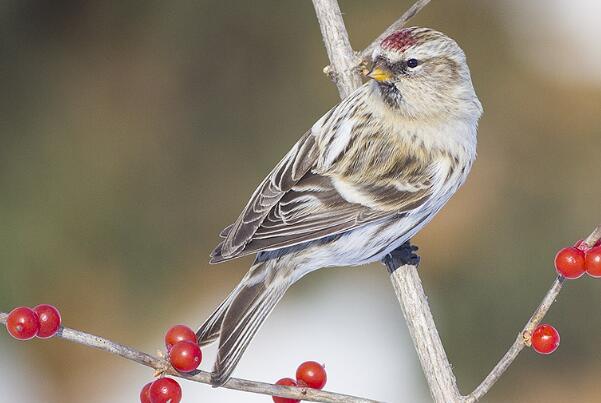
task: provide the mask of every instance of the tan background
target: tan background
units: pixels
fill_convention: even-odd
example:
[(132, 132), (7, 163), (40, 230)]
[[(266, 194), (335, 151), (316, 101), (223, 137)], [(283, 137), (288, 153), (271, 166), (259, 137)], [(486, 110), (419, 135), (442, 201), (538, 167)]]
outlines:
[[(337, 91), (320, 72), (327, 61), (310, 1), (257, 0), (253, 1), (64, 1), (4, 0), (0, 5), (0, 307), (47, 302), (60, 306), (66, 324), (151, 351), (161, 347), (163, 330), (180, 321), (196, 327), (240, 278), (252, 260), (248, 258), (211, 267), (206, 260), (221, 228), (233, 220), (258, 182), (306, 129), (337, 101)], [(422, 256), (421, 273), (439, 329), (463, 392), (471, 390), (505, 351), (553, 279), (552, 259), (557, 249), (587, 234), (599, 220), (601, 132), (601, 6), (595, 0), (477, 1), (435, 1), (412, 23), (436, 28), (456, 38), (467, 53), (476, 88), (485, 109), (479, 134), (479, 159), (466, 186), (418, 238)], [(325, 362), (330, 375), (328, 389), (396, 402), (428, 401), (428, 394), (384, 269), (375, 265), (354, 270), (334, 269), (311, 274), (289, 292), (249, 350), (235, 375), (265, 381), (292, 375), (296, 364), (309, 358)], [(485, 400), (491, 402), (594, 401), (601, 392), (601, 282), (584, 279), (568, 284), (547, 319), (561, 331), (562, 347), (548, 358), (526, 350)], [(152, 371), (108, 355), (55, 340), (18, 344), (0, 330), (0, 401), (34, 402), (132, 402)], [(408, 7), (409, 2), (343, 0), (341, 4), (355, 49), (362, 48)], [(268, 397), (213, 390), (205, 385), (184, 384), (184, 402), (270, 402)]]

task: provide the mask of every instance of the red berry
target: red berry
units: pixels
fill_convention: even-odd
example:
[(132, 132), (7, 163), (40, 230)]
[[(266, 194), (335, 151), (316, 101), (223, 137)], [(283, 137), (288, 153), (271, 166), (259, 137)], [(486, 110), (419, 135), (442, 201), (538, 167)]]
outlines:
[(558, 252), (555, 258), (555, 266), (558, 273), (559, 274), (568, 279), (576, 279), (583, 275), (585, 271), (585, 255), (583, 251), (575, 247), (567, 247)]
[(541, 354), (550, 354), (554, 352), (558, 347), (560, 342), (560, 337), (558, 332), (553, 326), (546, 324), (541, 324), (536, 328), (532, 334), (531, 339), (531, 345), (535, 351)]
[(585, 252), (585, 267), (587, 274), (591, 276), (596, 278), (601, 277), (601, 246), (597, 246)]
[(15, 338), (21, 340), (28, 340), (34, 337), (38, 333), (40, 326), (38, 315), (31, 309), (27, 307), (17, 307), (10, 312), (6, 321), (6, 327), (9, 333)]
[(143, 387), (140, 393), (140, 402), (143, 403), (151, 403), (150, 397), (149, 394), (149, 390), (153, 382), (149, 382)]
[[(293, 386), (298, 386), (296, 381), (290, 378), (282, 378), (276, 382), (276, 385)], [(296, 403), (300, 402), (300, 400), (287, 398), (272, 396), (274, 403)]]
[(181, 400), (182, 393), (180, 385), (174, 380), (170, 378), (159, 378), (153, 382), (149, 388), (149, 395), (151, 403), (179, 403)]
[(188, 327), (184, 325), (175, 325), (168, 330), (165, 336), (165, 344), (168, 352), (173, 345), (180, 341), (184, 341), (185, 340), (197, 343), (196, 335), (193, 330)]
[(321, 389), (325, 386), (327, 379), (326, 371), (324, 366), (314, 361), (308, 361), (303, 363), (297, 368), (296, 375), (296, 379), (299, 384), (304, 383), (310, 388)]
[(38, 316), (40, 324), (40, 328), (36, 336), (43, 339), (52, 337), (56, 334), (60, 327), (61, 321), (61, 317), (58, 309), (51, 305), (46, 304), (42, 304), (35, 307), (33, 309)]
[(200, 347), (194, 342), (184, 340), (173, 345), (169, 351), (169, 357), (171, 364), (177, 371), (184, 372), (190, 372), (198, 368), (202, 360), (202, 353)]

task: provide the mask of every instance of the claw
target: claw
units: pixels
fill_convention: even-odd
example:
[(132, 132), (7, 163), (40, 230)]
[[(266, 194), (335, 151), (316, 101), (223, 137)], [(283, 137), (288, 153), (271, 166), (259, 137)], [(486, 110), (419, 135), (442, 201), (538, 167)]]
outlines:
[(383, 258), (382, 263), (386, 265), (388, 270), (391, 274), (395, 271), (400, 267), (406, 265), (412, 265), (417, 267), (420, 262), (420, 257), (415, 253), (418, 249), (418, 247), (411, 244), (409, 240), (402, 245), (398, 248), (394, 250)]

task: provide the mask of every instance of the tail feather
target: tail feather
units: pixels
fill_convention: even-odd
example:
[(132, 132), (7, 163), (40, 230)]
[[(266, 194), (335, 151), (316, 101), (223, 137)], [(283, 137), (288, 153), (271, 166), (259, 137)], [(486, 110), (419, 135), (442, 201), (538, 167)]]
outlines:
[(216, 309), (200, 327), (197, 331), (196, 334), (199, 346), (203, 347), (204, 346), (210, 344), (219, 338), (221, 328), (223, 320), (228, 308), (238, 289), (236, 288)]
[(267, 261), (254, 264), (239, 286), (222, 305), (226, 304), (228, 308), (223, 308), (211, 325), (206, 327), (205, 335), (214, 335), (214, 328), (219, 321), (221, 325), (219, 332), (220, 337), (218, 353), (211, 376), (211, 385), (216, 386), (221, 386), (228, 380), (240, 359), (254, 336), (291, 284), (292, 270), (285, 267), (278, 267), (277, 261)]

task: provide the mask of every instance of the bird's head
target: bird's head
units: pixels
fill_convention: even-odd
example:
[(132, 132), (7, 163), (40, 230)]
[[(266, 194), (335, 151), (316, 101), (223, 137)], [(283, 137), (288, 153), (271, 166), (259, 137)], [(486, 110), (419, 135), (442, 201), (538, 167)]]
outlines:
[(416, 119), (455, 116), (463, 118), (473, 117), (477, 120), (481, 113), (481, 107), (473, 88), (465, 54), (455, 41), (441, 33), (427, 28), (412, 27), (399, 30), (386, 37), (373, 52), (371, 68), (367, 75), (374, 83), (385, 103), (407, 117)]

